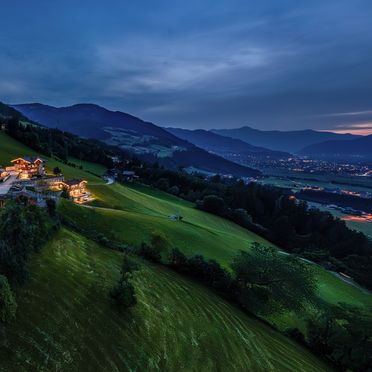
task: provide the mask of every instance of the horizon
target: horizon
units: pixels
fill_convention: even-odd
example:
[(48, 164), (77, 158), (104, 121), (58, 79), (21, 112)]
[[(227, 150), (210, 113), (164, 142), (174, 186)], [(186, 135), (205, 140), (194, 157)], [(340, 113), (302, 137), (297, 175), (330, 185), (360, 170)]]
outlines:
[(165, 1), (159, 5), (144, 0), (137, 5), (115, 0), (108, 7), (96, 0), (86, 5), (68, 0), (60, 4), (31, 3), (22, 1), (2, 5), (5, 14), (18, 14), (20, 20), (14, 28), (13, 17), (6, 17), (1, 25), (4, 37), (0, 39), (0, 95), (5, 102), (39, 102), (53, 106), (68, 106), (75, 102), (94, 102), (111, 110), (126, 112), (164, 127), (170, 126), (193, 129), (253, 127), (262, 130), (297, 130), (308, 129), (356, 134), (372, 134), (372, 75), (370, 69), (372, 58), (372, 4), (366, 0), (355, 2), (330, 0), (325, 3), (319, 0), (310, 3), (286, 0), (278, 4), (271, 0), (263, 4), (248, 4), (241, 0), (230, 3), (208, 0), (186, 3)]
[[(321, 132), (329, 132), (339, 134), (351, 135), (360, 136), (365, 136), (372, 135), (372, 130), (356, 129), (352, 131), (332, 129), (321, 129), (303, 128), (287, 130), (277, 129), (262, 129), (252, 126), (248, 125), (244, 125), (235, 127), (225, 128), (199, 128), (175, 127), (165, 126), (160, 123), (149, 122), (156, 125), (162, 128), (176, 128), (190, 130), (204, 130), (211, 131), (217, 129), (238, 129), (249, 128), (254, 130), (258, 130), (267, 132), (272, 131), (284, 132), (293, 131), (306, 131), (311, 130)], [(39, 102), (28, 102), (23, 103), (5, 103), (12, 107), (19, 105), (40, 105), (47, 106), (59, 109), (63, 108), (67, 108), (79, 105), (88, 105), (97, 106), (110, 111), (114, 112), (118, 112), (135, 116), (139, 119), (148, 122), (140, 117), (124, 111), (120, 110), (112, 110), (96, 103), (90, 102), (85, 102), (73, 103), (69, 105), (65, 106), (50, 105)]]

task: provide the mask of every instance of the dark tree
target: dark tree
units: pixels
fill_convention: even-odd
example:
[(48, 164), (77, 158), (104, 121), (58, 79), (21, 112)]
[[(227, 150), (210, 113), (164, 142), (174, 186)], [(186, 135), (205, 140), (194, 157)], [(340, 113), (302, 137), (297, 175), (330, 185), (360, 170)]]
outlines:
[(16, 301), (13, 294), (6, 277), (0, 274), (0, 321), (5, 323), (9, 322), (15, 318), (17, 307)]
[(265, 247), (257, 243), (253, 243), (251, 252), (245, 252), (241, 251), (233, 260), (232, 267), (237, 283), (239, 291), (239, 300), (242, 305), (255, 312), (270, 313), (282, 312), (286, 310), (299, 311), (303, 310), (305, 305), (316, 300), (316, 283), (311, 265), (303, 262), (296, 258), (279, 252), (275, 249), (271, 247)]
[(54, 175), (58, 175), (62, 173), (62, 170), (58, 167), (54, 167), (53, 169), (53, 173)]

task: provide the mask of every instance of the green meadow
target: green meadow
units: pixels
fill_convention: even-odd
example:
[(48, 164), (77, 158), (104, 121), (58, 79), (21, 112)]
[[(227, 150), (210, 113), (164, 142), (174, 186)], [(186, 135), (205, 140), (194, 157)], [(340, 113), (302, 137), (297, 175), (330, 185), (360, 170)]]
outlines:
[(31, 260), (30, 269), (32, 273), (30, 282), (18, 291), (18, 312), (17, 321), (3, 329), (4, 340), (0, 348), (1, 371), (143, 371), (151, 370), (174, 371), (326, 371), (330, 368), (305, 349), (259, 321), (245, 314), (205, 288), (166, 269), (140, 261), (141, 270), (136, 272), (134, 280), (139, 303), (133, 308), (120, 313), (109, 301), (108, 292), (118, 278), (121, 259), (120, 253), (103, 248), (75, 233), (63, 229)]
[[(216, 259), (227, 268), (238, 250), (249, 250), (251, 242), (259, 242), (265, 245), (273, 245), (255, 234), (231, 222), (217, 216), (196, 209), (193, 204), (161, 191), (140, 185), (121, 185), (116, 183), (111, 185), (90, 185), (90, 191), (95, 195), (96, 199), (91, 205), (95, 208), (82, 208), (65, 201), (61, 202), (59, 209), (66, 219), (69, 219), (85, 229), (99, 230), (109, 237), (130, 244), (139, 244), (151, 230), (163, 231), (170, 241), (171, 245), (180, 248), (187, 254), (202, 254), (209, 258)], [(325, 299), (329, 298), (331, 302), (344, 301), (360, 305), (365, 304), (372, 305), (372, 297), (344, 282), (325, 270), (318, 268), (319, 284), (320, 292)], [(169, 216), (178, 213), (183, 216), (183, 221), (172, 221)]]

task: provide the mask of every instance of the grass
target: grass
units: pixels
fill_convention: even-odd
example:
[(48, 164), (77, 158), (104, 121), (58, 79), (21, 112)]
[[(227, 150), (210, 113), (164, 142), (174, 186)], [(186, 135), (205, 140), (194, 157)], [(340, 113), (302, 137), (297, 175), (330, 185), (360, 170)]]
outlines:
[(75, 233), (63, 229), (31, 261), (32, 280), (18, 292), (18, 317), (16, 322), (3, 329), (4, 340), (0, 347), (1, 370), (6, 371), (117, 371), (121, 370), (206, 371), (327, 371), (328, 367), (302, 347), (257, 320), (246, 315), (203, 287), (172, 272), (143, 262), (140, 271), (135, 274), (135, 285), (139, 303), (132, 309), (120, 313), (109, 303), (108, 292), (119, 276), (120, 253), (102, 248)]
[[(70, 203), (62, 202), (59, 209), (67, 219), (71, 218), (83, 228), (101, 231), (107, 236), (130, 244), (137, 245), (153, 230), (160, 230), (164, 232), (172, 245), (178, 247), (187, 254), (199, 253), (228, 265), (239, 249), (249, 249), (250, 243), (257, 241), (267, 245), (269, 243), (257, 235), (225, 219), (197, 210), (192, 204), (168, 194), (143, 186), (135, 186), (125, 187), (118, 184), (108, 185), (94, 185), (89, 188), (97, 200), (91, 205), (107, 208), (93, 210), (85, 208), (78, 208)], [(182, 222), (170, 220), (168, 216), (179, 213), (185, 218)]]
[[(217, 260), (227, 268), (238, 250), (249, 250), (252, 242), (256, 241), (268, 246), (270, 243), (253, 233), (217, 216), (206, 213), (196, 209), (193, 204), (157, 190), (144, 186), (124, 186), (117, 184), (111, 185), (94, 185), (91, 189), (97, 198), (93, 205), (100, 207), (94, 209), (82, 208), (65, 201), (60, 202), (59, 212), (69, 221), (87, 230), (101, 232), (111, 239), (131, 244), (139, 244), (153, 230), (163, 231), (172, 245), (178, 247), (187, 255), (202, 254), (206, 257)], [(318, 291), (320, 298), (329, 303), (335, 304), (339, 302), (343, 302), (368, 309), (372, 307), (372, 296), (336, 277), (331, 273), (319, 267), (315, 267), (318, 284)], [(305, 326), (304, 318), (308, 315), (283, 314), (270, 317), (267, 320), (280, 329), (294, 326), (304, 330)], [(183, 222), (169, 220), (168, 215), (178, 213), (185, 217)], [(309, 314), (314, 310), (309, 309)]]
[[(56, 160), (40, 154), (19, 142), (0, 131), (0, 165), (5, 166), (10, 165), (10, 161), (18, 157), (27, 155), (34, 156), (40, 156), (47, 161), (46, 167), (48, 172), (52, 172), (54, 167), (59, 167), (62, 171), (66, 179), (77, 178), (83, 178), (92, 183), (103, 183), (104, 181), (98, 177), (81, 169), (66, 165)], [(92, 171), (97, 174), (101, 174), (104, 168), (95, 164), (87, 162), (83, 162), (84, 169)], [(77, 165), (80, 160), (76, 160)]]

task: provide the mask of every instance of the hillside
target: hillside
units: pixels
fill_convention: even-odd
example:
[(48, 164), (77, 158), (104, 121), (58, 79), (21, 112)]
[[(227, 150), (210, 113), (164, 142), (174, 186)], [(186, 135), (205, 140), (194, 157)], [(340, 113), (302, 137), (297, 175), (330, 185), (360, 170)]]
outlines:
[(17, 110), (8, 105), (4, 104), (5, 103), (0, 102), (0, 118), (9, 118), (14, 117), (19, 119), (20, 120), (26, 120), (28, 119)]
[(166, 128), (166, 130), (180, 138), (188, 141), (199, 147), (204, 149), (210, 152), (215, 153), (227, 159), (244, 165), (260, 159), (274, 159), (287, 158), (291, 155), (285, 152), (275, 151), (264, 148), (251, 145), (239, 139), (223, 136), (213, 132), (205, 130), (190, 130), (178, 128)]
[(327, 141), (312, 145), (306, 147), (298, 152), (302, 155), (309, 155), (317, 157), (325, 158), (340, 159), (345, 159), (372, 160), (372, 135), (359, 138), (349, 141), (344, 141), (340, 140), (336, 141)]
[[(215, 259), (228, 268), (231, 260), (239, 250), (249, 250), (251, 242), (259, 242), (265, 245), (271, 245), (267, 241), (253, 233), (231, 222), (217, 216), (195, 209), (194, 205), (176, 197), (145, 186), (124, 186), (117, 184), (111, 185), (97, 185), (90, 188), (97, 199), (93, 204), (96, 208), (81, 208), (63, 200), (59, 207), (59, 211), (67, 221), (89, 232), (101, 232), (111, 239), (131, 244), (139, 244), (143, 239), (147, 239), (150, 232), (155, 230), (164, 232), (169, 239), (172, 245), (179, 248), (189, 255), (196, 254), (202, 254), (206, 257)], [(332, 303), (343, 302), (367, 308), (372, 307), (372, 296), (349, 284), (339, 279), (330, 272), (318, 267), (317, 272), (319, 295), (325, 302)], [(270, 318), (272, 323), (283, 329), (294, 324), (301, 327), (302, 321), (297, 315), (288, 315)], [(182, 222), (172, 221), (168, 216), (179, 212), (184, 218)]]
[[(65, 164), (56, 160), (40, 154), (5, 134), (4, 132), (0, 131), (0, 165), (4, 166), (9, 165), (11, 160), (23, 156), (41, 156), (42, 158), (47, 160), (47, 171), (51, 172), (54, 167), (59, 167), (66, 178), (83, 178), (87, 180), (91, 183), (103, 183), (102, 179), (96, 176), (97, 175), (101, 176), (105, 173), (105, 169), (103, 166), (93, 163), (81, 161), (77, 159), (70, 159), (70, 161), (78, 166), (82, 165), (83, 170)], [(87, 171), (93, 172), (91, 174)]]
[(236, 176), (258, 176), (259, 171), (234, 163), (197, 147), (192, 144), (177, 137), (160, 127), (125, 113), (117, 111), (111, 111), (97, 105), (89, 104), (79, 104), (67, 107), (58, 108), (40, 104), (23, 104), (12, 106), (29, 118), (46, 126), (70, 132), (83, 137), (97, 139), (131, 152), (148, 160), (156, 161), (168, 167), (176, 168), (180, 166), (194, 168), (213, 173), (232, 174)]
[(275, 130), (269, 131), (260, 130), (245, 126), (245, 127), (230, 129), (213, 129), (210, 131), (227, 137), (236, 138), (256, 146), (261, 146), (273, 150), (295, 153), (305, 147), (319, 142), (331, 140), (350, 140), (358, 137), (350, 134), (340, 134), (329, 132), (323, 132), (312, 130), (282, 131)]
[(165, 269), (142, 262), (140, 271), (135, 274), (135, 285), (139, 303), (131, 310), (120, 314), (108, 301), (108, 292), (118, 277), (121, 260), (120, 253), (100, 247), (75, 233), (62, 229), (57, 235), (31, 262), (32, 280), (18, 292), (18, 321), (2, 330), (5, 339), (0, 348), (1, 370), (72, 370), (96, 371), (101, 370), (130, 370), (199, 371), (202, 364), (204, 371), (228, 370), (281, 371), (327, 371), (328, 367), (302, 347), (230, 305), (206, 289)]

